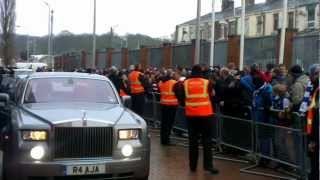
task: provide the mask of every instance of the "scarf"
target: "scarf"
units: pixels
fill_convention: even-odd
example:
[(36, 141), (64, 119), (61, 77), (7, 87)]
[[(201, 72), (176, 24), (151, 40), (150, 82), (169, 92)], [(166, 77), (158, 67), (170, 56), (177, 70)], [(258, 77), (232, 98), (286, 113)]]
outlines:
[(305, 91), (303, 100), (300, 106), (299, 113), (300, 111), (301, 115), (305, 116), (305, 115), (308, 110), (308, 108), (311, 102), (311, 98), (312, 94), (311, 94), (313, 90), (313, 86), (311, 82), (312, 81), (309, 81), (307, 86), (306, 91)]

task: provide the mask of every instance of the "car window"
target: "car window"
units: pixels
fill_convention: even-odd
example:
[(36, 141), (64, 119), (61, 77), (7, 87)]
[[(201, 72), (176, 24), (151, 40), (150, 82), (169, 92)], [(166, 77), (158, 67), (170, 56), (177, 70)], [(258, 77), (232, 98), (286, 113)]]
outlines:
[(101, 103), (111, 103), (113, 104), (118, 103), (116, 96), (111, 86), (107, 81), (99, 80), (88, 79), (74, 78), (44, 78), (42, 79), (34, 79), (30, 80), (27, 86), (24, 99), (24, 103), (39, 103), (62, 102), (78, 102)]

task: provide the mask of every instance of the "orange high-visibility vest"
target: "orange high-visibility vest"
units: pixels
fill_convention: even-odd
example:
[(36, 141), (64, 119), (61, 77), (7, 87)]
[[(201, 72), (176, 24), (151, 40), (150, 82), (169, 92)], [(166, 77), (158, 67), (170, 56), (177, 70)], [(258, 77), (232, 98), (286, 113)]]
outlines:
[(161, 82), (159, 83), (160, 93), (160, 104), (164, 105), (173, 106), (178, 106), (178, 100), (175, 95), (173, 91), (173, 88), (177, 81), (173, 80), (169, 80), (163, 83), (164, 82)]
[(120, 89), (120, 94), (119, 92), (120, 97), (127, 96), (128, 96), (128, 93), (127, 95), (123, 89)]
[(316, 98), (318, 93), (319, 95), (319, 88), (317, 88), (311, 98), (311, 103), (308, 109), (307, 116), (307, 123), (306, 130), (308, 135), (311, 135), (312, 133), (313, 126), (313, 122), (315, 117), (315, 113), (319, 113), (317, 112), (316, 111)]
[(132, 95), (133, 94), (137, 94), (144, 93), (145, 91), (143, 86), (142, 85), (142, 84), (139, 79), (139, 76), (143, 74), (142, 73), (138, 71), (134, 71), (129, 74), (130, 87)]
[(208, 92), (208, 87), (209, 81), (205, 79), (201, 78), (190, 78), (192, 79), (188, 79), (184, 82), (185, 96), (186, 94), (185, 105), (186, 116), (189, 117), (203, 117), (210, 116), (214, 114), (214, 112), (212, 104), (210, 100), (210, 96)]

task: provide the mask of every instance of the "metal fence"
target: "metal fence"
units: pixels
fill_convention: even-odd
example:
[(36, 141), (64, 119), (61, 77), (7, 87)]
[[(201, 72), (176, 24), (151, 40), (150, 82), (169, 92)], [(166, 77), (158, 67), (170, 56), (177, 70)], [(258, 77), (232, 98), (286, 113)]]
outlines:
[(121, 51), (114, 51), (112, 54), (112, 65), (118, 68), (121, 68), (122, 64), (122, 55)]
[[(214, 64), (216, 65), (220, 65), (222, 66), (227, 64), (228, 58), (228, 42), (226, 41), (216, 41), (215, 43), (214, 60)], [(208, 42), (203, 42), (201, 46), (200, 59), (200, 63), (202, 64), (209, 65), (210, 63), (210, 50), (211, 44)]]
[(244, 56), (244, 64), (246, 65), (250, 65), (254, 63), (260, 64), (263, 68), (268, 63), (275, 63), (276, 58), (277, 38), (276, 36), (268, 36), (264, 37), (254, 38), (249, 38), (245, 39)]
[(172, 56), (172, 65), (175, 66), (188, 67), (192, 66), (193, 62), (193, 53), (192, 46), (191, 44), (189, 45), (185, 45), (175, 46), (173, 47)]
[(104, 51), (99, 52), (97, 54), (97, 58), (96, 56), (97, 62), (96, 62), (97, 64), (97, 68), (102, 69), (104, 69), (107, 65), (106, 58), (106, 54), (108, 54)]
[[(306, 135), (303, 129), (303, 119), (296, 113), (291, 113), (291, 125), (286, 127), (278, 125), (277, 122), (276, 116), (272, 116), (280, 111), (271, 112), (269, 118), (270, 123), (263, 123), (253, 115), (257, 112), (248, 107), (242, 107), (236, 111), (241, 113), (225, 114), (224, 113), (221, 108), (217, 108), (216, 114), (214, 119), (215, 123), (213, 130), (214, 137), (213, 140), (218, 147), (227, 147), (232, 149), (236, 149), (242, 152), (248, 153), (254, 157), (255, 157), (255, 165), (239, 170), (244, 173), (249, 173), (283, 179), (306, 179), (308, 172), (308, 165)], [(296, 169), (294, 173), (289, 176), (280, 176), (254, 170), (258, 165), (259, 159), (267, 159), (280, 164)], [(159, 94), (153, 94), (153, 96), (147, 100), (144, 116), (147, 119), (148, 123), (158, 128), (161, 123), (161, 119), (159, 99)], [(174, 129), (187, 134), (187, 121), (184, 112), (184, 108), (179, 107), (176, 113)]]
[[(265, 37), (247, 38), (245, 40), (244, 64), (249, 65), (256, 63), (263, 67), (265, 67), (267, 63), (275, 63), (277, 58), (277, 49), (278, 45), (277, 36), (263, 36)], [(311, 65), (319, 61), (320, 47), (320, 35), (305, 35), (303, 36), (296, 36), (293, 40), (293, 55), (292, 64), (300, 64), (306, 69)], [(172, 65), (175, 66), (189, 67), (193, 65), (194, 47), (191, 43), (187, 44), (177, 44), (172, 46), (172, 51), (171, 55), (172, 59)], [(215, 52), (214, 65), (226, 65), (228, 61), (228, 41), (215, 41)], [(162, 46), (157, 48), (149, 48), (148, 62), (150, 66), (161, 67), (164, 63), (164, 51)], [(200, 58), (200, 63), (203, 64), (209, 65), (210, 51), (210, 42), (202, 41), (201, 43)], [(67, 58), (67, 66), (74, 67), (81, 67), (81, 58), (79, 54), (74, 57), (74, 53), (70, 53), (67, 57), (71, 57), (73, 58)], [(112, 65), (121, 68), (122, 64), (122, 56), (123, 52), (120, 50), (114, 50), (112, 53)], [(136, 64), (140, 63), (140, 50), (129, 50), (129, 64)], [(99, 52), (97, 57), (98, 61), (97, 67), (104, 69), (107, 65), (107, 55), (105, 51)], [(88, 68), (92, 67), (92, 53), (88, 53), (86, 57), (86, 66), (83, 68)]]
[(298, 36), (294, 38), (293, 47), (293, 61), (292, 59), (293, 64), (298, 64), (302, 65), (305, 69), (308, 69), (311, 65), (315, 63), (319, 63), (320, 39), (320, 35), (311, 35), (307, 36)]
[(154, 67), (161, 67), (163, 63), (163, 49), (161, 48), (152, 48), (150, 49), (149, 58), (149, 64)]
[(129, 51), (129, 64), (139, 64), (140, 60), (140, 50), (133, 50)]

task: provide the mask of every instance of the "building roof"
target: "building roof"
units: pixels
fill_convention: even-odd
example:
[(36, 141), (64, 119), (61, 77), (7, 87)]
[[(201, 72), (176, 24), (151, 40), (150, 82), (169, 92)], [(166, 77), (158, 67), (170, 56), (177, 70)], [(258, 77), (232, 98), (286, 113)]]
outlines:
[[(280, 9), (283, 7), (283, 1), (280, 0), (276, 0), (269, 3), (260, 3), (252, 5), (246, 7), (246, 14), (251, 14), (259, 12), (263, 12), (275, 10)], [(225, 19), (229, 17), (237, 16), (241, 16), (241, 7), (238, 7), (234, 9), (232, 8), (226, 9), (225, 11), (221, 11), (216, 13), (216, 21), (224, 20)], [(311, 4), (315, 4), (319, 2), (318, 0), (288, 0), (288, 8), (291, 8), (303, 6)], [(201, 17), (201, 21), (211, 21), (212, 12), (207, 14)], [(190, 24), (195, 25), (196, 23), (196, 19), (194, 19), (181, 24), (179, 25), (188, 25)]]

